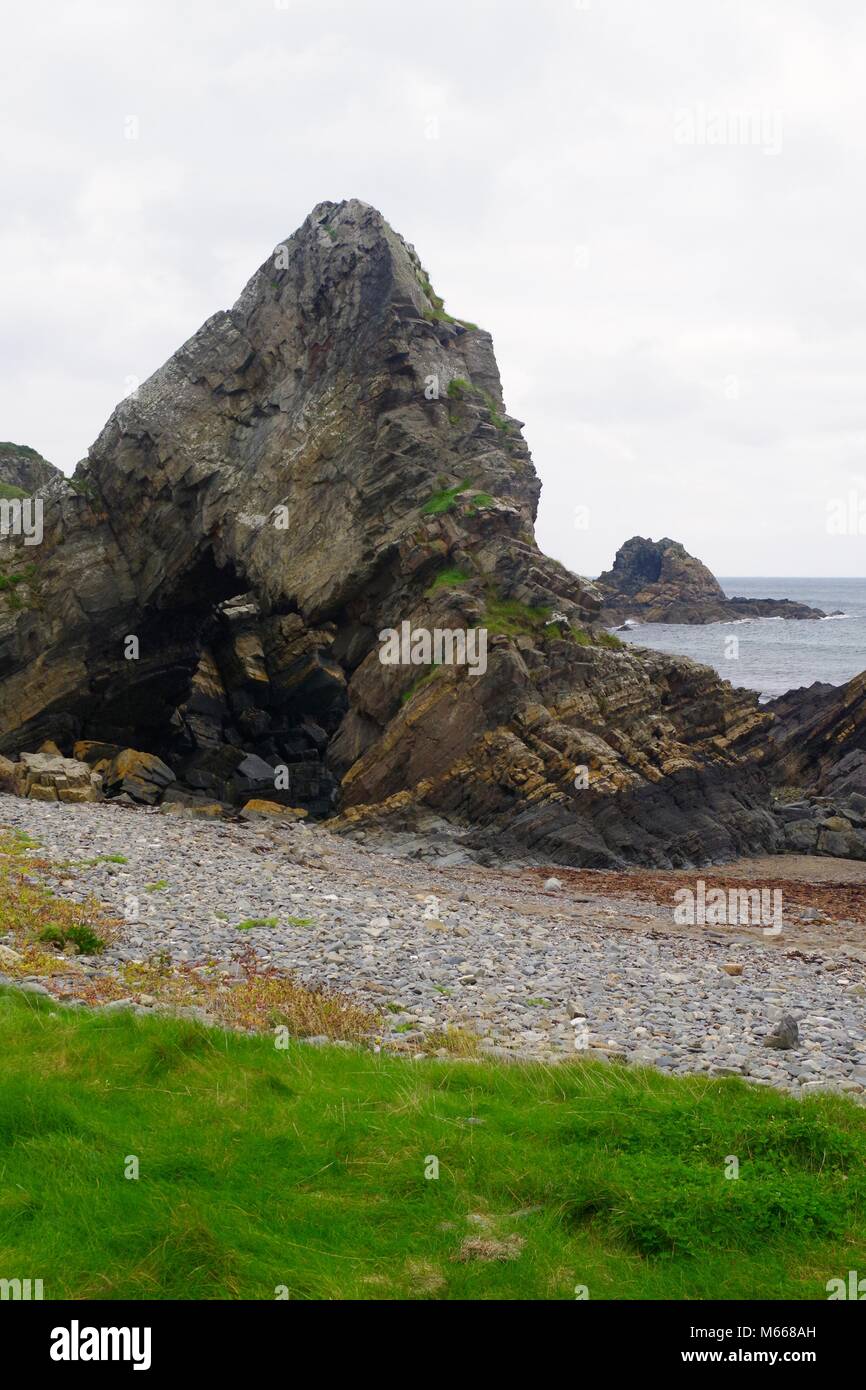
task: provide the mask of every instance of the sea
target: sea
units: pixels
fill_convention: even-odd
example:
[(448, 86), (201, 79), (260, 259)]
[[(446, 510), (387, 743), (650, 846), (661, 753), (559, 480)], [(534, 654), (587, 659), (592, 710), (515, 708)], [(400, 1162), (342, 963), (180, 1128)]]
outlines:
[(734, 685), (757, 690), (763, 702), (793, 689), (821, 681), (839, 686), (866, 668), (866, 579), (764, 577), (719, 578), (727, 597), (788, 598), (837, 615), (822, 620), (750, 619), (704, 625), (644, 624), (616, 634), (628, 642), (692, 658), (715, 668), (720, 675)]

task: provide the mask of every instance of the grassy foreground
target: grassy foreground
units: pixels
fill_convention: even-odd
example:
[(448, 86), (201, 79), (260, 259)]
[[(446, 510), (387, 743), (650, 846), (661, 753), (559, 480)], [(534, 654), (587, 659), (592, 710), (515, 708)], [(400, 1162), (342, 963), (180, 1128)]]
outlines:
[[(678, 1079), (596, 1063), (544, 1067), (403, 1060), (340, 1047), (276, 1049), (272, 1039), (232, 1034), (169, 1018), (61, 1009), (45, 998), (0, 990), (0, 1278), (43, 1278), (45, 1298), (272, 1298), (317, 1299), (573, 1299), (580, 1284), (596, 1299), (826, 1298), (825, 1281), (866, 1265), (866, 1111), (829, 1095), (800, 1103), (732, 1080)], [(739, 1157), (739, 1180), (725, 1178), (727, 1156)], [(135, 1156), (139, 1178), (125, 1178)]]

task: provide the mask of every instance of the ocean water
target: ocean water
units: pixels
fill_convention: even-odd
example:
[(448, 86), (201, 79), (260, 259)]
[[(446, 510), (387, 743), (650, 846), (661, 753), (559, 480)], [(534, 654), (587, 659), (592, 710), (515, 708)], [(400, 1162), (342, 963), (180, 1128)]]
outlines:
[[(780, 578), (723, 578), (719, 581), (728, 597), (785, 598), (800, 601), (829, 613), (839, 610), (843, 616), (819, 620), (754, 619), (697, 626), (691, 625), (646, 624), (617, 635), (629, 642), (680, 655), (685, 655), (712, 666), (732, 684), (757, 690), (765, 701), (789, 690), (818, 681), (840, 685), (866, 668), (866, 579)], [(736, 656), (727, 655), (726, 640), (735, 635), (739, 642)]]

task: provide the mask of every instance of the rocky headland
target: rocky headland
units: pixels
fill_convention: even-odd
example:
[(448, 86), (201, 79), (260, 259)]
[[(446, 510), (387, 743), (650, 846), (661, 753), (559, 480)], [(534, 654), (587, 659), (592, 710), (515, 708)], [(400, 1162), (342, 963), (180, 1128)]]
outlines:
[(34, 449), (9, 442), (0, 442), (0, 498), (12, 498), (32, 495), (56, 480), (63, 480), (63, 473)]

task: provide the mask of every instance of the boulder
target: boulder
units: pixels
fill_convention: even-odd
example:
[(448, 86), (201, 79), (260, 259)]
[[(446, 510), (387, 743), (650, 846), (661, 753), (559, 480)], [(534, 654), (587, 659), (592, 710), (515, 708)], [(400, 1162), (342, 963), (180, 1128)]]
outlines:
[(779, 1022), (765, 1037), (764, 1042), (767, 1047), (780, 1050), (790, 1050), (799, 1046), (799, 1030), (797, 1022), (791, 1015), (784, 1015)]
[(791, 853), (812, 854), (817, 853), (819, 833), (817, 824), (810, 820), (805, 819), (786, 824), (784, 828), (786, 849)]
[(101, 799), (100, 790), (91, 780), (91, 770), (87, 764), (52, 752), (22, 753), (17, 764), (12, 764), (15, 788), (18, 795), (38, 800), (77, 802), (94, 802)]
[(163, 792), (175, 779), (175, 773), (156, 755), (128, 748), (113, 757), (106, 774), (105, 781), (107, 794), (112, 797), (125, 793), (135, 801), (151, 805), (158, 802)]
[(110, 764), (113, 759), (122, 753), (123, 749), (115, 744), (90, 740), (78, 740), (73, 747), (73, 756), (80, 761), (87, 763), (92, 769), (95, 765)]
[(246, 802), (240, 813), (242, 819), (249, 819), (260, 816), (289, 820), (296, 820), (306, 818), (308, 814), (307, 809), (286, 806), (267, 800), (254, 798)]
[(234, 774), (234, 781), (239, 793), (244, 793), (248, 796), (252, 793), (258, 791), (273, 791), (275, 786), (276, 771), (274, 767), (267, 763), (261, 758), (254, 754), (247, 754), (238, 765)]
[(184, 801), (163, 801), (159, 809), (161, 814), (170, 815), (176, 815), (206, 819), (217, 819), (224, 815), (230, 808), (221, 803), (201, 800), (188, 799)]

